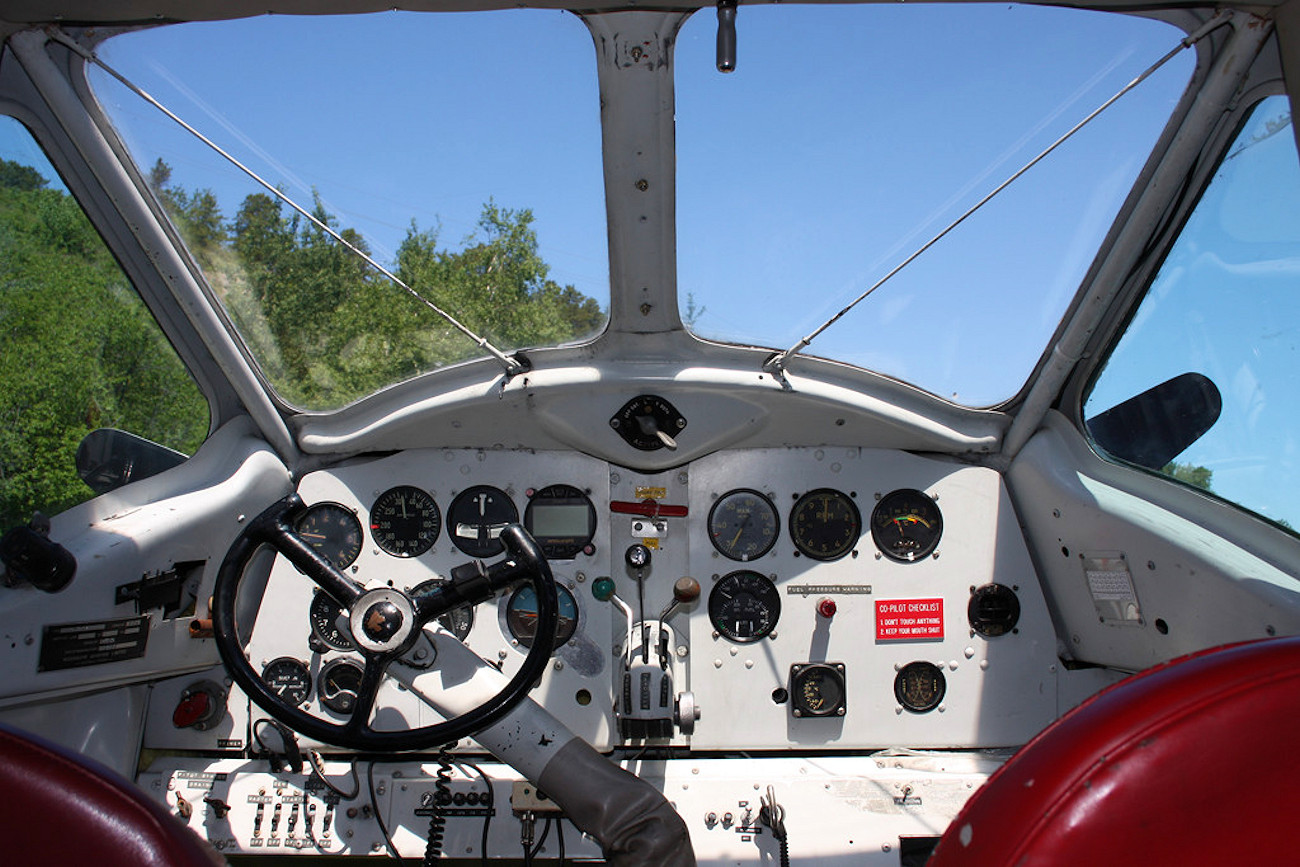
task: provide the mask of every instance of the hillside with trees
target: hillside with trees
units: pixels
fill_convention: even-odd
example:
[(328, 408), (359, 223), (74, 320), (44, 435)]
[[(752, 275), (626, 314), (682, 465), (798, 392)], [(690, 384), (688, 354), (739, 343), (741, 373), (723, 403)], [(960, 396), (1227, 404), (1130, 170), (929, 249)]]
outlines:
[[(0, 159), (0, 324), (5, 342), (0, 357), (0, 529), (27, 521), (34, 510), (55, 514), (92, 495), (75, 473), (74, 457), (79, 440), (95, 428), (117, 427), (191, 455), (210, 427), (206, 401), (77, 203), (29, 165)], [(171, 168), (158, 161), (148, 179), (273, 387), (291, 404), (312, 409), (338, 408), (385, 386), (479, 354), (478, 346), (268, 193), (250, 194), (228, 218), (210, 190), (189, 191), (171, 182)], [(410, 227), (390, 267), (409, 285), (503, 349), (560, 343), (593, 334), (606, 319), (599, 303), (570, 286), (557, 285), (539, 254), (532, 212), (484, 204), (476, 232), (457, 250), (442, 245), (436, 231)], [(325, 212), (317, 200), (315, 215), (362, 249), (365, 241)]]

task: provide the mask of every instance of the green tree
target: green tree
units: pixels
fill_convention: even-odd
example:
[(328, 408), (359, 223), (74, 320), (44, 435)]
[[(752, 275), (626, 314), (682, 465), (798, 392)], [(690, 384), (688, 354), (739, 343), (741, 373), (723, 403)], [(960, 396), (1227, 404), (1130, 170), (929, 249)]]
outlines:
[(1207, 467), (1184, 463), (1172, 462), (1161, 468), (1161, 473), (1190, 485), (1208, 491), (1212, 491), (1212, 481), (1213, 471)]
[(190, 454), (203, 441), (208, 426), (207, 404), (75, 201), (49, 186), (34, 168), (0, 160), (0, 177), (22, 179), (20, 183), (0, 183), (0, 327), (5, 335), (4, 351), (0, 353), (0, 527), (25, 522), (35, 510), (53, 514), (88, 498), (92, 493), (75, 474), (74, 453), (85, 434), (99, 427), (119, 427)]

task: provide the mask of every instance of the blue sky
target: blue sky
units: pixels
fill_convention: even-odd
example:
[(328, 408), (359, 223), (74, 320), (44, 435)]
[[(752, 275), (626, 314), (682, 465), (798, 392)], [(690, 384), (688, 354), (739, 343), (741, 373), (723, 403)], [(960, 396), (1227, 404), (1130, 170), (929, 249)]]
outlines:
[[(785, 347), (809, 332), (1170, 48), (1183, 34), (1157, 22), (1067, 10), (990, 5), (977, 8), (894, 5), (865, 7), (755, 6), (740, 9), (738, 72), (723, 76), (714, 69), (715, 16), (708, 9), (687, 21), (676, 44), (679, 294), (705, 309), (696, 326), (703, 334)], [(322, 18), (263, 18), (187, 28), (163, 28), (108, 43), (102, 54), (127, 75), (292, 194), (309, 200), (314, 189), (344, 225), (361, 230), (381, 259), (389, 260), (412, 220), (454, 247), (472, 233), (482, 202), (534, 210), (542, 252), (555, 278), (605, 302), (608, 278), (594, 47), (582, 23), (566, 12), (519, 10), (486, 15), (410, 16), (383, 14), (335, 22)], [(1036, 360), (1189, 76), (1192, 56), (1187, 52), (818, 340), (809, 351), (898, 375), (965, 404), (988, 405), (1013, 395)], [(208, 156), (152, 109), (114, 86), (100, 92), (145, 164), (160, 155), (173, 166), (177, 184), (215, 190), (228, 214), (252, 188), (236, 171)], [(151, 45), (145, 57), (130, 40)]]

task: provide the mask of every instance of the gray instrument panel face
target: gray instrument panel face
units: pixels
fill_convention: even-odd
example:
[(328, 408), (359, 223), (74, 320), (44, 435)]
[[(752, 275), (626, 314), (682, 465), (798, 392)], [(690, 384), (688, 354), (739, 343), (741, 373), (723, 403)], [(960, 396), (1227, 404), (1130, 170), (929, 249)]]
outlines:
[[(522, 517), (532, 492), (562, 484), (586, 493), (595, 509), (596, 535), (572, 559), (552, 561), (553, 572), (577, 603), (577, 628), (533, 695), (575, 732), (603, 750), (621, 743), (616, 715), (627, 621), (616, 608), (591, 593), (596, 579), (610, 577), (621, 600), (653, 619), (670, 606), (676, 580), (689, 575), (702, 586), (699, 598), (678, 607), (668, 618), (673, 693), (691, 690), (702, 713), (691, 738), (677, 733), (671, 742), (703, 749), (868, 749), (889, 746), (993, 747), (1023, 743), (1057, 714), (1055, 636), (1000, 476), (994, 472), (885, 450), (797, 448), (725, 451), (664, 473), (642, 474), (574, 453), (497, 450), (413, 450), (377, 460), (359, 461), (306, 476), (298, 489), (308, 503), (331, 501), (356, 511), (364, 530), (362, 550), (348, 571), (366, 586), (415, 587), (470, 559), (453, 545), (449, 505), (461, 491), (489, 485), (506, 494)], [(318, 683), (321, 669), (349, 652), (308, 644), (311, 585), (291, 567), (278, 562), (268, 585), (266, 603), (275, 614), (254, 631), (252, 660), (301, 659)], [(414, 556), (396, 557), (374, 542), (369, 511), (376, 498), (398, 484), (425, 490), (443, 511), (444, 526), (434, 545)], [(878, 500), (901, 488), (922, 492), (942, 515), (941, 535), (932, 552), (910, 561), (882, 554), (869, 526)], [(477, 607), (466, 644), (510, 675), (527, 650), (511, 633), (506, 595)], [(973, 590), (993, 582), (1013, 589), (1020, 613), (1014, 628), (992, 638), (973, 632), (966, 614)], [(801, 510), (800, 521), (824, 522), (834, 547), (832, 560), (801, 553), (792, 537), (791, 512), (801, 497), (820, 488), (843, 495)], [(390, 686), (380, 693), (388, 713), (419, 726), (437, 718), (405, 691)], [(935, 515), (906, 512), (889, 530), (924, 533)], [(651, 549), (641, 588), (624, 552), (638, 543)], [(776, 590), (737, 598), (735, 588), (756, 585), (727, 577), (754, 572)], [(834, 509), (847, 499), (859, 512), (856, 543), (841, 544), (849, 510)], [(733, 499), (712, 527), (727, 532), (715, 545), (709, 517), (719, 500), (738, 490), (754, 494)], [(919, 661), (930, 675), (901, 688), (900, 671)], [(944, 694), (927, 709), (925, 694), (938, 669)], [(710, 595), (722, 584), (714, 604), (735, 622), (710, 618)], [(328, 717), (314, 689), (303, 706)], [(917, 706), (905, 708), (900, 697), (916, 695)]]

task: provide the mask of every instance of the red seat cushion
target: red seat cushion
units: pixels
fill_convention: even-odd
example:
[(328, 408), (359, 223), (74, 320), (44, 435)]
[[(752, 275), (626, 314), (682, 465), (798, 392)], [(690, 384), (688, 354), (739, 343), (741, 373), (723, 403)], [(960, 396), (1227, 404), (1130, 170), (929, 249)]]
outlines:
[(1295, 833), (1300, 796), (1291, 750), (1300, 731), (1300, 638), (1283, 638), (1230, 646), (1189, 656), (1140, 673), (1100, 693), (1057, 721), (1018, 752), (974, 795), (947, 830), (927, 867), (1018, 865), (1124, 865), (1234, 863), (1296, 863)]
[(0, 812), (0, 846), (4, 847), (2, 862), (40, 867), (83, 863), (106, 867), (179, 867), (223, 865), (226, 861), (175, 816), (115, 772), (65, 748), (0, 725), (0, 790), (5, 791), (5, 807)]

